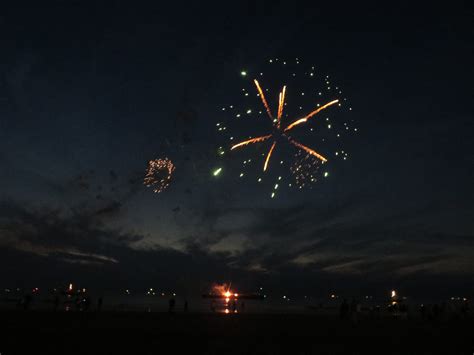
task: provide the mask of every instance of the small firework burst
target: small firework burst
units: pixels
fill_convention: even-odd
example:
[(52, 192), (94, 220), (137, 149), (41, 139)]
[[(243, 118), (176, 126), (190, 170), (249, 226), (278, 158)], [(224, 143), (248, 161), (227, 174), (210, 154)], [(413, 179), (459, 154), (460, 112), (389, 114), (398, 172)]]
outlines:
[(159, 193), (165, 190), (169, 186), (175, 167), (171, 160), (167, 158), (162, 159), (149, 160), (148, 166), (144, 180), (143, 184), (147, 187), (151, 187), (155, 193)]

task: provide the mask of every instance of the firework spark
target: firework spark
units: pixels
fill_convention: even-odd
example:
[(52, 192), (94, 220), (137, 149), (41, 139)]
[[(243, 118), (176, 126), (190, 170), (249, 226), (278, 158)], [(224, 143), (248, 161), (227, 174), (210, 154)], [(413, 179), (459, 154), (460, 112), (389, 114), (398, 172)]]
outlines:
[(274, 141), (268, 153), (267, 157), (265, 161), (263, 170), (266, 171), (268, 164), (269, 161), (273, 151), (276, 145), (276, 141), (275, 143)]
[(281, 123), (281, 119), (283, 112), (284, 101), (285, 99), (286, 86), (284, 86), (282, 91), (279, 96), (279, 103), (277, 121), (277, 128), (280, 129)]
[(296, 186), (300, 189), (310, 186), (318, 181), (319, 177), (319, 170), (321, 166), (321, 160), (318, 159), (311, 155), (307, 154), (304, 151), (300, 150), (295, 154), (295, 160), (293, 164), (290, 169), (294, 178)]
[(162, 159), (157, 159), (149, 161), (148, 166), (146, 173), (143, 184), (148, 187), (152, 187), (155, 193), (159, 193), (166, 189), (169, 185), (171, 181), (172, 174), (175, 169), (175, 167), (171, 160), (167, 158)]
[(279, 102), (276, 121), (273, 117), (260, 85), (256, 79), (254, 81), (263, 104), (267, 111), (268, 115), (272, 121), (276, 129), (273, 133), (268, 135), (250, 139), (231, 146), (231, 150), (247, 145), (264, 141), (272, 137), (275, 139), (269, 151), (265, 160), (263, 170), (266, 171), (268, 167), (269, 161), (273, 151), (275, 148), (278, 137), (274, 135), (280, 135), (288, 140), (288, 141), (299, 149), (303, 150), (307, 153), (319, 159), (323, 162), (327, 162), (327, 159), (312, 149), (292, 139), (284, 133), (300, 124), (304, 123), (319, 112), (340, 101), (336, 99), (330, 102), (309, 113), (309, 114), (295, 121), (282, 130), (281, 127), (281, 121), (285, 100), (286, 86), (283, 86), (283, 88), (279, 95)]
[(250, 139), (246, 141), (244, 141), (232, 146), (231, 149), (232, 150), (242, 146), (246, 145), (263, 141), (268, 139), (273, 135), (265, 135), (267, 136), (263, 136), (255, 138)]

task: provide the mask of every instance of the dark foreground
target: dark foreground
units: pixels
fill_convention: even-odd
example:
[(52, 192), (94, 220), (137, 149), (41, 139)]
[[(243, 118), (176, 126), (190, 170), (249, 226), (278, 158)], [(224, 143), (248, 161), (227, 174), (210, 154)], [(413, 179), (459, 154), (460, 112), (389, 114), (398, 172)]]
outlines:
[(0, 318), (2, 329), (0, 336), (0, 355), (21, 354), (179, 354), (184, 352), (192, 354), (391, 354), (474, 354), (474, 323), (472, 319), (425, 321), (418, 319), (404, 320), (385, 317), (381, 319), (362, 319), (356, 324), (329, 316), (268, 314), (237, 314), (233, 315), (215, 314), (118, 313), (2, 312)]

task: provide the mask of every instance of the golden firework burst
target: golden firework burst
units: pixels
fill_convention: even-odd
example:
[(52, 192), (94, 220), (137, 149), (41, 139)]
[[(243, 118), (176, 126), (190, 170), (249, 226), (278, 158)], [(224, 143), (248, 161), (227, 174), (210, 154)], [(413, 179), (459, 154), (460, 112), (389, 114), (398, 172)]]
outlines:
[(143, 184), (148, 187), (151, 187), (155, 193), (159, 193), (166, 189), (169, 185), (171, 181), (172, 175), (175, 169), (175, 167), (171, 160), (167, 158), (162, 159), (157, 159), (149, 161), (147, 170), (144, 179)]
[(311, 118), (321, 111), (339, 102), (338, 98), (314, 110), (305, 116), (294, 121), (285, 128), (281, 128), (281, 123), (285, 101), (286, 90), (286, 86), (283, 86), (282, 90), (279, 94), (279, 101), (276, 120), (274, 117), (269, 106), (259, 82), (255, 79), (254, 81), (259, 95), (269, 117), (272, 121), (274, 128), (273, 132), (267, 135), (254, 138), (232, 145), (231, 150), (244, 146), (268, 140), (273, 140), (272, 144), (264, 162), (263, 171), (267, 170), (271, 156), (276, 147), (279, 136), (285, 138), (289, 143), (324, 162), (327, 162), (326, 158), (312, 149), (292, 139), (287, 133), (288, 132), (295, 127), (306, 122)]

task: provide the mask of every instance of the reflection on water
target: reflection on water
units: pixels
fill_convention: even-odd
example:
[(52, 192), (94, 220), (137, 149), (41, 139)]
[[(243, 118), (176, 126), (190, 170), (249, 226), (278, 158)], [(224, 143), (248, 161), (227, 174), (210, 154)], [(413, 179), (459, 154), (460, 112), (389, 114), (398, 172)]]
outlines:
[(245, 307), (245, 303), (242, 301), (238, 301), (234, 299), (232, 300), (228, 298), (226, 298), (222, 300), (215, 300), (211, 301), (211, 311), (218, 313), (228, 314), (232, 314), (239, 313), (239, 310), (243, 311)]

